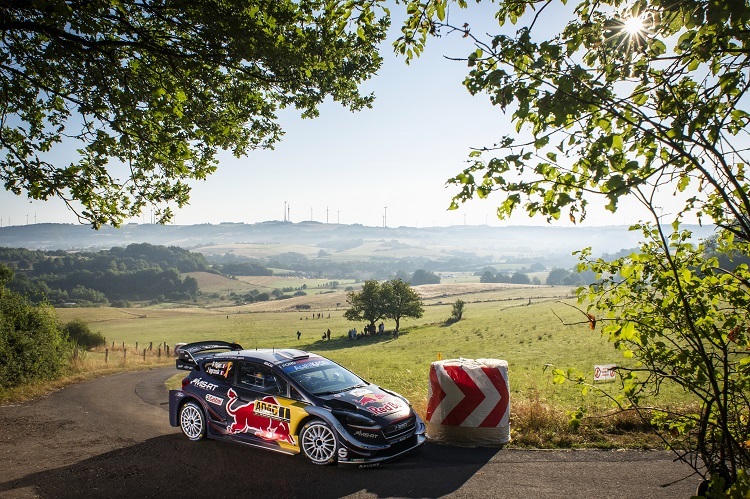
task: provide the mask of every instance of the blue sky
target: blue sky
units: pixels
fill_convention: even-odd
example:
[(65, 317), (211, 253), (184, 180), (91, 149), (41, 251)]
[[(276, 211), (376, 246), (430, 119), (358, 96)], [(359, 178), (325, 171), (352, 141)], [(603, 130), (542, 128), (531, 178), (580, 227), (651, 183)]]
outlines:
[[(394, 55), (390, 45), (398, 33), (398, 21), (394, 20), (389, 39), (383, 48), (384, 63), (379, 73), (362, 87), (377, 96), (373, 108), (353, 113), (329, 102), (320, 109), (320, 117), (313, 120), (301, 120), (292, 112), (281, 113), (281, 123), (287, 133), (274, 150), (252, 152), (241, 160), (222, 152), (218, 171), (205, 181), (193, 184), (190, 205), (176, 211), (175, 223), (179, 225), (230, 222), (253, 223), (270, 220), (283, 220), (286, 204), (292, 222), (311, 220), (322, 222), (382, 226), (386, 217), (387, 226), (518, 225), (545, 224), (543, 218), (529, 219), (523, 213), (509, 221), (500, 221), (494, 216), (499, 197), (472, 202), (455, 211), (446, 210), (456, 189), (446, 187), (446, 181), (464, 168), (471, 146), (489, 146), (514, 130), (508, 114), (492, 106), (486, 96), (472, 97), (461, 83), (467, 72), (466, 63), (448, 60), (444, 57), (465, 57), (473, 48), (459, 36), (430, 40), (425, 54), (407, 66), (404, 59)], [(0, 195), (0, 218), (3, 226), (38, 222), (77, 223), (77, 218), (58, 201), (34, 202), (3, 191)], [(614, 215), (591, 207), (586, 225), (612, 225), (638, 221), (631, 208)], [(474, 30), (492, 23), (490, 6), (473, 6), (474, 12), (454, 11), (453, 16), (466, 16)], [(149, 223), (151, 213), (145, 213), (131, 222)]]

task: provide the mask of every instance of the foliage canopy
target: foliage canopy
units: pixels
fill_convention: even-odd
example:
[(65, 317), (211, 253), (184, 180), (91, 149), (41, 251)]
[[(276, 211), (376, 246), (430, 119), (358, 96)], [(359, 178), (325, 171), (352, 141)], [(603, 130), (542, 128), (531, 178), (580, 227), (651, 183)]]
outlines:
[(376, 280), (366, 280), (360, 292), (354, 291), (348, 293), (347, 301), (351, 307), (344, 312), (345, 319), (352, 321), (366, 321), (372, 326), (377, 321), (384, 318), (393, 319), (396, 323), (396, 330), (399, 330), (401, 319), (406, 317), (419, 318), (424, 314), (421, 299), (411, 286), (400, 279), (394, 279), (380, 283)]
[[(750, 465), (748, 406), (750, 355), (748, 348), (750, 281), (746, 264), (731, 260), (732, 255), (750, 256), (750, 184), (747, 178), (750, 70), (750, 6), (746, 0), (581, 0), (569, 6), (565, 0), (507, 0), (496, 3), (497, 34), (482, 35), (461, 20), (460, 10), (470, 6), (465, 0), (407, 0), (408, 17), (394, 48), (410, 59), (422, 53), (429, 37), (455, 33), (473, 43), (466, 60), (470, 70), (463, 84), (473, 94), (488, 94), (491, 104), (511, 114), (516, 134), (470, 152), (469, 166), (448, 182), (459, 188), (451, 207), (474, 198), (500, 194), (497, 216), (507, 218), (517, 209), (555, 221), (565, 214), (574, 223), (585, 219), (591, 199), (604, 197), (606, 209), (615, 212), (625, 197), (639, 200), (651, 222), (634, 226), (646, 239), (638, 252), (609, 261), (592, 258), (589, 250), (582, 251), (579, 269), (595, 271), (601, 281), (578, 291), (589, 325), (603, 324), (603, 330), (626, 355), (637, 359), (636, 369), (621, 370), (626, 402), (641, 411), (644, 392), (657, 393), (663, 383), (677, 383), (695, 396), (701, 409), (694, 414), (674, 413), (665, 408), (641, 412), (662, 435), (678, 435), (677, 440), (666, 439), (678, 455), (710, 481), (703, 492), (746, 494), (750, 488), (747, 472)], [(679, 224), (687, 218), (713, 223), (720, 229), (716, 256), (707, 257), (705, 247), (695, 248)], [(676, 204), (680, 205), (671, 214), (673, 225), (664, 224), (664, 210)]]
[(412, 318), (422, 318), (424, 311), (420, 296), (415, 292), (409, 284), (399, 279), (395, 279), (384, 282), (381, 289), (383, 296), (383, 301), (385, 309), (384, 317), (396, 321), (395, 330), (399, 331), (401, 318), (407, 317)]
[[(470, 166), (449, 181), (460, 189), (452, 206), (474, 197), (485, 198), (494, 192), (504, 194), (497, 212), (502, 219), (518, 208), (556, 220), (564, 213), (574, 221), (583, 221), (591, 196), (605, 196), (608, 210), (615, 211), (622, 196), (634, 196), (652, 205), (676, 194), (686, 201), (679, 215), (690, 213), (746, 236), (750, 233), (750, 188), (746, 174), (748, 143), (748, 101), (750, 37), (750, 10), (746, 1), (585, 0), (563, 8), (564, 2), (527, 0), (499, 2), (496, 15), (499, 30), (506, 24), (520, 25), (514, 33), (508, 28), (501, 34), (484, 36), (461, 24), (459, 10), (446, 14), (450, 6), (468, 7), (465, 1), (428, 0), (407, 2), (410, 15), (395, 48), (414, 57), (424, 49), (428, 36), (455, 32), (473, 41), (474, 49), (467, 57), (469, 72), (463, 84), (473, 94), (487, 93), (491, 103), (510, 113), (518, 134), (505, 137), (497, 144), (478, 148), (471, 153)], [(641, 29), (628, 29), (632, 16), (641, 21)]]
[[(318, 105), (328, 97), (356, 111), (371, 104), (373, 96), (360, 94), (358, 86), (381, 66), (377, 45), (383, 40), (388, 21), (370, 1), (281, 0), (270, 2), (254, 0), (214, 0), (143, 2), (130, 0), (83, 2), (67, 0), (46, 0), (42, 2), (4, 2), (0, 7), (0, 85), (3, 89), (0, 106), (0, 178), (7, 190), (39, 200), (60, 197), (82, 219), (96, 227), (106, 224), (119, 225), (125, 218), (137, 215), (146, 205), (154, 205), (159, 222), (171, 219), (170, 203), (182, 207), (188, 200), (190, 180), (203, 180), (216, 169), (218, 150), (229, 150), (238, 157), (255, 148), (271, 147), (283, 134), (277, 120), (278, 110), (294, 106), (305, 117), (316, 117)], [(78, 156), (64, 158), (56, 152), (61, 144), (78, 146)]]

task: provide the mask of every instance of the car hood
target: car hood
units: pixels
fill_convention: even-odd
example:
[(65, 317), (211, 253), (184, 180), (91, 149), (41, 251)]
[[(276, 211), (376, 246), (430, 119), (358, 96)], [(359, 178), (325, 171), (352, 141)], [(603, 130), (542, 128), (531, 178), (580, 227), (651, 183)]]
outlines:
[(324, 400), (326, 405), (334, 409), (356, 412), (376, 419), (395, 420), (408, 416), (411, 412), (409, 404), (402, 398), (384, 390), (376, 385), (371, 384), (366, 386), (330, 395), (319, 396)]

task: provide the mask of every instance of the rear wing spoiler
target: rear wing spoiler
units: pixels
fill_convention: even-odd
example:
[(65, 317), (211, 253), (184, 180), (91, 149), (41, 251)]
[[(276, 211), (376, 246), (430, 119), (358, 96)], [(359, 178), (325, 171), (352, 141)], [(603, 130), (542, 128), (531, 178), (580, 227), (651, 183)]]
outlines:
[(201, 353), (207, 351), (239, 351), (244, 349), (240, 344), (221, 341), (204, 341), (202, 342), (196, 342), (180, 346), (176, 350), (177, 357), (176, 364), (176, 369), (187, 370), (193, 370), (197, 365), (197, 361), (196, 356)]

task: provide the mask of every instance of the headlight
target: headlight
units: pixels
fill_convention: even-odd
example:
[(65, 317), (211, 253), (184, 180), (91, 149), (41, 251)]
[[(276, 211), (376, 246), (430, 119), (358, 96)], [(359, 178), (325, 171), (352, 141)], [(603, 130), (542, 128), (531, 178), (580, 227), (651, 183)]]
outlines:
[(342, 411), (332, 411), (334, 415), (338, 420), (347, 425), (369, 427), (377, 426), (376, 422), (369, 418), (360, 414), (350, 412)]

